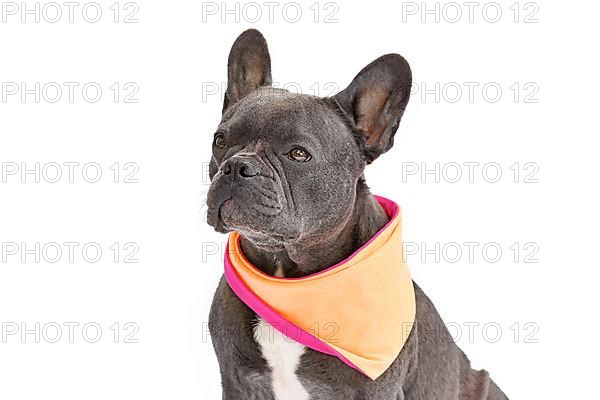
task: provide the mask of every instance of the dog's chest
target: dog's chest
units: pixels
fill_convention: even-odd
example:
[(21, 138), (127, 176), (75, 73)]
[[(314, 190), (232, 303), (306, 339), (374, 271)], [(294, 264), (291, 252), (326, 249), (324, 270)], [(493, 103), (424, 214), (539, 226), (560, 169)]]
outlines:
[[(262, 354), (271, 369), (271, 382), (274, 396), (276, 400), (308, 400), (310, 396), (301, 383), (296, 374), (296, 370), (300, 362), (300, 359), (305, 350), (304, 346), (284, 336), (284, 335), (262, 319), (258, 317), (258, 321), (253, 330), (254, 337), (260, 348)], [(283, 276), (282, 270), (279, 267), (275, 276)]]

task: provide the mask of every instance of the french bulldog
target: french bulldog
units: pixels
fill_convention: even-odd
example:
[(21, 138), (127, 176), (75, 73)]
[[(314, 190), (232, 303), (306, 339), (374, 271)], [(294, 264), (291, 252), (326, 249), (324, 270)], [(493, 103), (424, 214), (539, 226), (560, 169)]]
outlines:
[[(246, 258), (265, 273), (282, 277), (301, 277), (321, 271), (348, 257), (386, 224), (389, 218), (369, 190), (364, 177), (364, 168), (390, 149), (409, 99), (412, 80), (411, 70), (406, 60), (398, 54), (385, 54), (362, 69), (349, 86), (333, 97), (323, 98), (272, 88), (270, 57), (264, 37), (256, 29), (242, 32), (233, 45), (228, 60), (228, 83), (224, 100), (221, 121), (214, 134), (209, 171), (211, 183), (207, 196), (207, 222), (219, 232), (239, 231), (241, 247)], [(454, 342), (434, 306), (418, 285), (414, 284), (416, 303), (415, 324), (400, 354), (384, 374), (374, 381), (334, 357), (315, 351), (283, 337), (242, 302), (222, 278), (216, 291), (209, 316), (209, 330), (220, 367), (223, 400), (294, 400), (338, 399), (417, 400), (498, 400), (507, 398), (485, 371), (472, 369), (469, 360)], [(305, 300), (318, 303), (319, 298)]]

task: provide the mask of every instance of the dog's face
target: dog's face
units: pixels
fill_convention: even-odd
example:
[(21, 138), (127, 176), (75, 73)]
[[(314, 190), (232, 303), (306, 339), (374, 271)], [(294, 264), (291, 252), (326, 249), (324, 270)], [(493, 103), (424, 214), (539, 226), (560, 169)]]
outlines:
[(316, 97), (292, 94), (282, 90), (262, 88), (249, 94), (226, 111), (213, 139), (213, 156), (210, 169), (212, 182), (209, 192), (209, 221), (218, 231), (237, 230), (254, 242), (272, 247), (296, 240), (303, 234), (331, 229), (352, 210), (353, 192), (364, 165), (362, 154), (350, 130), (329, 103)]
[(381, 57), (362, 70), (348, 88), (330, 99), (291, 93), (284, 90), (271, 88), (270, 60), (265, 40), (258, 31), (250, 30), (241, 34), (232, 47), (228, 64), (228, 86), (224, 103), (222, 120), (214, 134), (210, 167), (211, 185), (208, 194), (208, 222), (219, 232), (236, 230), (259, 247), (275, 250), (298, 240), (331, 234), (350, 217), (356, 198), (356, 188), (365, 166), (391, 147), (394, 135), (409, 97), (411, 81), (410, 69), (404, 58), (393, 54)]

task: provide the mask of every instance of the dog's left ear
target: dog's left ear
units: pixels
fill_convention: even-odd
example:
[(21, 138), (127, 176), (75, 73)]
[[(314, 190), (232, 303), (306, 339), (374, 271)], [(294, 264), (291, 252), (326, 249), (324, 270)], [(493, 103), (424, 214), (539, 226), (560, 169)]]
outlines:
[(223, 113), (229, 107), (260, 86), (267, 86), (272, 84), (271, 69), (271, 63), (266, 41), (261, 33), (253, 28), (245, 31), (237, 38), (232, 47), (228, 59), (228, 84), (223, 106)]
[(370, 163), (392, 147), (394, 136), (409, 99), (412, 82), (412, 76), (409, 64), (403, 57), (397, 54), (387, 54), (377, 59), (361, 70), (348, 87), (333, 97), (353, 121), (358, 132), (364, 138), (366, 162)]

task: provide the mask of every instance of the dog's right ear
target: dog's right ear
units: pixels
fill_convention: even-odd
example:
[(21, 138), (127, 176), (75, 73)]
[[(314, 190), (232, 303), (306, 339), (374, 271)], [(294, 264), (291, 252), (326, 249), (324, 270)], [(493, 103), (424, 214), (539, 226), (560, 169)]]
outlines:
[(250, 29), (245, 31), (237, 38), (232, 47), (228, 59), (228, 81), (227, 90), (224, 98), (223, 113), (232, 105), (256, 89), (261, 86), (268, 86), (272, 84), (271, 69), (271, 63), (266, 41), (260, 32), (254, 29)]

